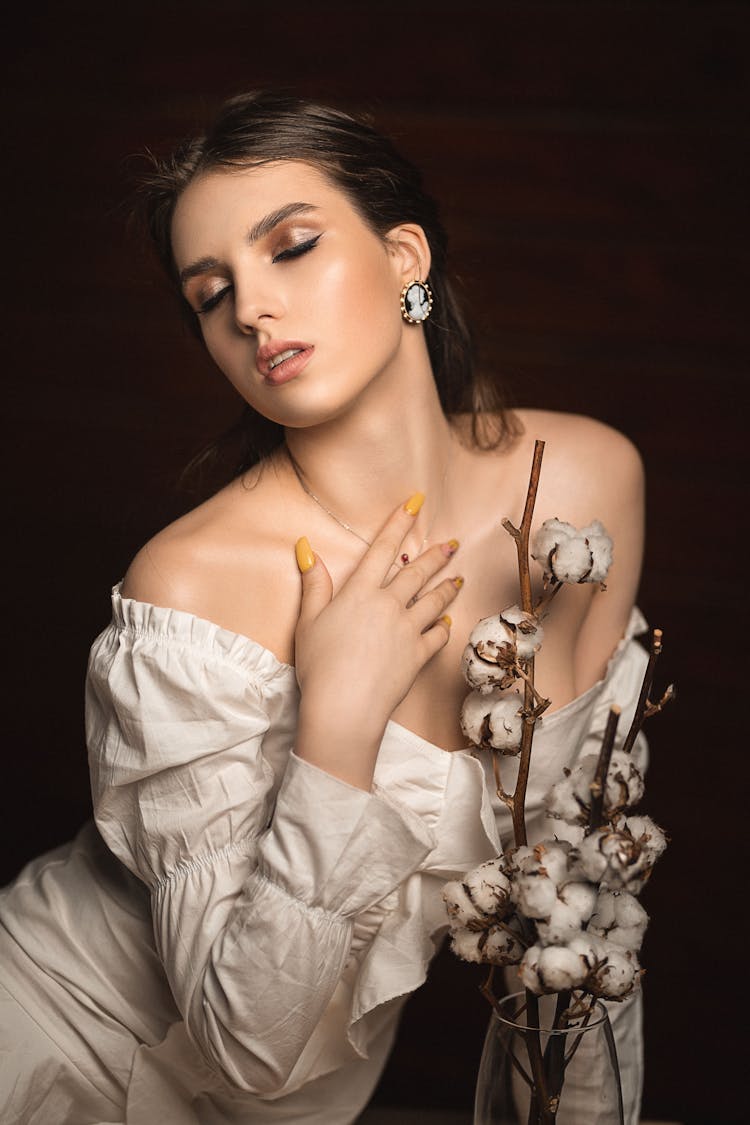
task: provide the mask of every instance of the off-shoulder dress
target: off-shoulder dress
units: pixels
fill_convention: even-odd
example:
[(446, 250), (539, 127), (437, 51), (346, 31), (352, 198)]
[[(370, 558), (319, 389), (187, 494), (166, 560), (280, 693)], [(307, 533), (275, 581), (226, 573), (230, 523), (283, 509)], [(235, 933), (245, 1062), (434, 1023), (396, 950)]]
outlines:
[[(447, 928), (441, 886), (497, 852), (510, 833), (507, 813), (494, 796), (491, 769), (467, 751), (448, 752), (391, 720), (384, 733), (371, 793), (356, 789), (298, 758), (293, 752), (299, 696), (294, 669), (259, 644), (190, 614), (123, 598), (118, 585), (112, 593), (113, 619), (92, 647), (87, 681), (86, 718), (95, 817), (72, 842), (31, 862), (0, 895), (0, 1119), (7, 1125), (269, 1125), (276, 1122), (335, 1125), (352, 1123), (367, 1103), (385, 1063), (403, 1002), (421, 983)], [(636, 702), (647, 654), (634, 638), (646, 625), (636, 608), (602, 680), (572, 702), (543, 718), (536, 733), (527, 806), (530, 842), (553, 834), (557, 823), (545, 820), (542, 798), (564, 768), (600, 740), (610, 704), (621, 705), (625, 728)], [(640, 998), (611, 1006), (630, 1124), (637, 1122), (641, 1079)]]

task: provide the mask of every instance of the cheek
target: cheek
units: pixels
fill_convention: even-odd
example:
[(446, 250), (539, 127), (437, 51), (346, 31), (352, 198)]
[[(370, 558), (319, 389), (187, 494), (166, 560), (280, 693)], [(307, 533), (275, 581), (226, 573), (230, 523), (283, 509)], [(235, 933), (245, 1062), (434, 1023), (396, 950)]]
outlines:
[(329, 323), (333, 321), (342, 338), (352, 338), (383, 341), (398, 331), (401, 321), (398, 292), (386, 259), (379, 253), (368, 253), (360, 258), (332, 261), (319, 274), (314, 293), (310, 295), (311, 307), (324, 314)]

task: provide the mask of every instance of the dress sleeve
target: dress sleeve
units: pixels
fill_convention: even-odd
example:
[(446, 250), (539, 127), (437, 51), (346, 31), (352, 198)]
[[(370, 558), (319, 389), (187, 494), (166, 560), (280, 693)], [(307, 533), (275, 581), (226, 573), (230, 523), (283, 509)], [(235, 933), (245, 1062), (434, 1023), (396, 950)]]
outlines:
[(189, 1034), (210, 1067), (232, 1086), (264, 1096), (281, 1095), (293, 1070), (295, 1088), (307, 1079), (295, 1065), (348, 965), (354, 917), (385, 899), (419, 866), (434, 845), (433, 834), (420, 817), (382, 795), (356, 789), (289, 753), (264, 754), (264, 744), (274, 742), (274, 675), (267, 650), (189, 615), (123, 600), (119, 616), (92, 646), (87, 683), (87, 732), (96, 823), (112, 852), (149, 886), (157, 950)]

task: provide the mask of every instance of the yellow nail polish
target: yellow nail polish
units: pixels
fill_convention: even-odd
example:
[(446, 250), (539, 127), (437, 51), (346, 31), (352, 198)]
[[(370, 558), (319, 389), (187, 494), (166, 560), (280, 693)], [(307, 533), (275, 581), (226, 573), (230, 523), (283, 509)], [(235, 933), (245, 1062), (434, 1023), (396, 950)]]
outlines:
[(458, 548), (460, 544), (458, 540), (453, 537), (446, 545), (449, 549), (451, 554), (455, 552)]
[(299, 570), (303, 573), (312, 568), (315, 562), (315, 557), (307, 537), (303, 536), (296, 541), (295, 550), (296, 559)]
[(464, 583), (464, 577), (458, 576), (451, 579), (456, 589), (461, 589)]
[(425, 498), (425, 494), (421, 492), (417, 492), (411, 496), (404, 505), (405, 511), (414, 516), (418, 513), (422, 506)]
[(452, 624), (452, 620), (450, 616), (446, 614), (442, 616), (439, 620), (445, 624), (449, 629)]

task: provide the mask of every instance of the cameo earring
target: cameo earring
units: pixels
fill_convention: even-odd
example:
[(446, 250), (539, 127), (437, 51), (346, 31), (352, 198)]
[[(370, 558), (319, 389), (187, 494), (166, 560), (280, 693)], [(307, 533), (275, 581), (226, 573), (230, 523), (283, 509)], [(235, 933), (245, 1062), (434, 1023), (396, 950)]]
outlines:
[(430, 315), (433, 304), (433, 297), (429, 286), (418, 277), (404, 285), (400, 295), (400, 304), (402, 317), (407, 323), (416, 324), (424, 322)]

